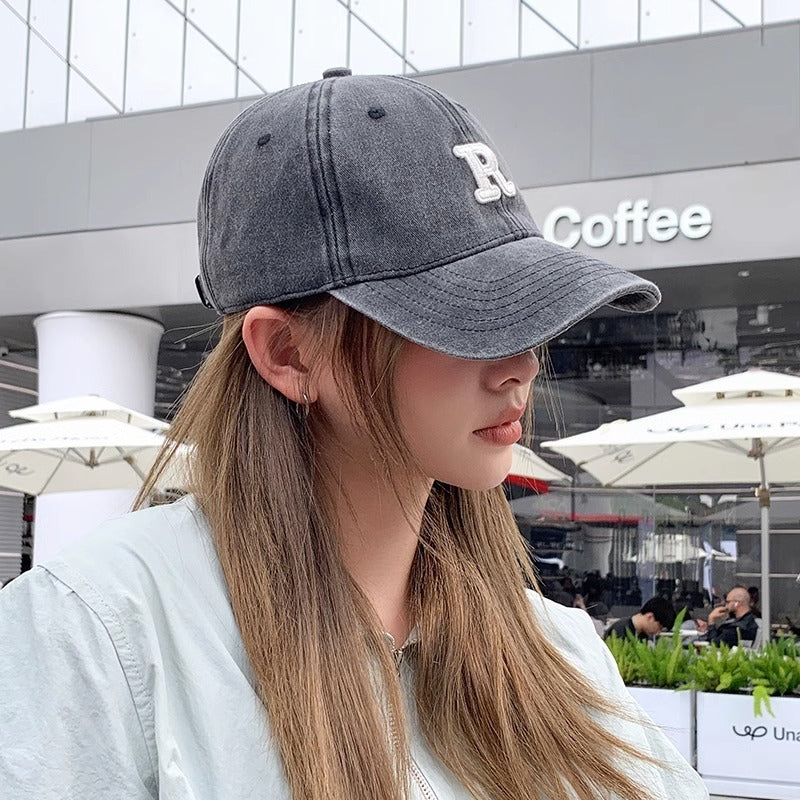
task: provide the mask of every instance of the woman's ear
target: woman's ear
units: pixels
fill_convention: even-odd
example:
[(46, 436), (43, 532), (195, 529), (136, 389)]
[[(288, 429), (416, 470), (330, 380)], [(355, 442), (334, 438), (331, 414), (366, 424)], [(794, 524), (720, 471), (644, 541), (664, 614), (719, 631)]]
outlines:
[(246, 313), (242, 327), (242, 337), (252, 363), (257, 371), (265, 381), (290, 400), (296, 403), (314, 402), (315, 398), (304, 397), (304, 393), (311, 393), (308, 383), (308, 370), (303, 361), (300, 346), (300, 327), (298, 321), (289, 313), (274, 306), (255, 306)]

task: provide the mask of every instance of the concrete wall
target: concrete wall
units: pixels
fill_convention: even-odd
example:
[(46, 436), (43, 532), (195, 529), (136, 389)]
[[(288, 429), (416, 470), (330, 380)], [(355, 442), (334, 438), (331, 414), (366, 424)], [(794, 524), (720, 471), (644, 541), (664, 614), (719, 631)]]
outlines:
[(466, 104), (485, 124), (513, 168), (515, 179), (523, 188), (796, 158), (800, 156), (800, 24), (787, 25), (722, 34), (464, 69), (425, 77), (425, 81)]

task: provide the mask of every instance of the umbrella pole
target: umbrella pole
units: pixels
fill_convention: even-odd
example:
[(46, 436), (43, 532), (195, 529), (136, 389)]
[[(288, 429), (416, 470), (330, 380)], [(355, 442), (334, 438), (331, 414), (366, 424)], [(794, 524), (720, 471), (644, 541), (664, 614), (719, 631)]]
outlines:
[(754, 449), (758, 448), (758, 458), (761, 482), (756, 492), (760, 507), (761, 527), (761, 604), (762, 640), (766, 642), (770, 637), (771, 606), (770, 601), (770, 575), (769, 536), (770, 522), (769, 518), (770, 500), (770, 490), (766, 479), (763, 452), (760, 440), (754, 440)]

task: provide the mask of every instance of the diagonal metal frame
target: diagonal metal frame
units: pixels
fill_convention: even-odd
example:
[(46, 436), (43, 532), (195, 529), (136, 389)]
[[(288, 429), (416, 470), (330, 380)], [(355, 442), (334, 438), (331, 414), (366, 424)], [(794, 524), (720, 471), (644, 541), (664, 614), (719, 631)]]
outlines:
[(372, 26), (358, 13), (351, 9), (350, 0), (336, 0), (337, 3), (348, 11), (347, 42), (346, 52), (348, 65), (350, 62), (350, 21), (353, 17), (366, 28), (390, 50), (402, 59), (404, 66), (404, 73), (406, 66), (410, 67), (415, 73), (420, 71), (410, 62), (406, 56), (407, 26), (407, 2), (404, 1), (403, 8), (403, 50), (402, 52), (393, 45)]
[[(265, 94), (269, 91), (248, 71), (241, 67), (237, 59), (233, 58), (187, 15), (184, 7), (184, 12), (167, 0), (162, 0), (167, 6), (184, 20), (185, 30), (190, 27), (195, 31), (229, 62)], [(185, 81), (186, 38), (184, 30), (184, 40), (182, 62), (182, 68), (184, 72), (182, 83), (182, 94)], [(237, 19), (236, 48), (238, 57), (239, 30), (240, 24), (240, 2), (237, 6)], [(238, 87), (238, 73), (235, 80)]]
[[(73, 15), (73, 0), (69, 0), (67, 27), (67, 41), (66, 56), (62, 55), (38, 29), (30, 23), (30, 0), (24, 17), (8, 0), (0, 0), (0, 4), (7, 8), (27, 30), (25, 60), (25, 87), (23, 101), (23, 127), (27, 127), (28, 107), (28, 88), (31, 52), (30, 48), (31, 36), (35, 37), (55, 55), (67, 67), (64, 106), (64, 121), (69, 117), (69, 89), (73, 71), (118, 114), (125, 114), (127, 99), (128, 59), (131, 6), (131, 0), (126, 0), (125, 37), (123, 61), (122, 103), (115, 102), (80, 68), (71, 63), (71, 46)], [(267, 88), (240, 64), (240, 49), (242, 2), (236, 1), (236, 21), (235, 52), (233, 57), (224, 49), (199, 25), (188, 16), (186, 2), (180, 8), (168, 0), (161, 0), (166, 6), (181, 17), (183, 24), (181, 69), (181, 105), (185, 102), (184, 92), (186, 64), (186, 46), (187, 32), (190, 27), (228, 62), (234, 67), (234, 96), (239, 97), (241, 75), (245, 77), (264, 94), (268, 93)], [(348, 13), (346, 42), (347, 64), (351, 59), (351, 25), (354, 18), (402, 61), (402, 74), (421, 71), (407, 56), (408, 40), (408, 0), (403, 0), (402, 17), (402, 47), (398, 49), (359, 13), (353, 8), (351, 0), (334, 0)], [(522, 47), (522, 24), (525, 11), (533, 15), (563, 40), (571, 50), (580, 50), (581, 0), (576, 0), (578, 35), (575, 41), (531, 4), (531, 0), (518, 0), (518, 56)], [(289, 85), (294, 85), (295, 69), (295, 48), (296, 0), (291, 0)], [(460, 1), (459, 8), (459, 64), (464, 65), (464, 0)], [(749, 27), (721, 0), (708, 0), (741, 28)], [(641, 1), (637, 10), (637, 39), (641, 42)], [(698, 0), (701, 29), (702, 25), (702, 0)], [(761, 6), (761, 27), (764, 23), (764, 2)]]
[[(552, 30), (574, 49), (579, 49), (579, 42), (574, 42), (562, 31), (553, 23), (541, 14), (538, 10), (533, 7), (525, 0), (519, 0), (520, 4), (520, 9), (525, 8), (541, 20), (544, 24)], [(580, 18), (580, 4), (577, 5), (576, 12), (578, 19)], [(521, 36), (521, 23), (519, 36)]]
[[(116, 111), (121, 114), (123, 110), (112, 100), (80, 69), (72, 64), (49, 42), (47, 38), (34, 27), (6, 0), (0, 1), (19, 21), (23, 23), (28, 31), (28, 36), (33, 35), (40, 41), (63, 63), (67, 66), (67, 78), (65, 102), (65, 120), (67, 116), (67, 103), (69, 84), (69, 70), (73, 70), (101, 97)], [(27, 117), (27, 90), (30, 53), (29, 52), (29, 44), (25, 44), (28, 49), (26, 61), (25, 90), (25, 103), (23, 125)], [(69, 48), (71, 37), (72, 0), (70, 0), (67, 37), (67, 52), (69, 55)]]
[[(710, 2), (737, 23), (739, 26), (743, 28), (747, 27), (744, 22), (740, 19), (720, 2), (717, 0), (710, 0)], [(762, 6), (761, 25), (763, 25), (763, 1)]]

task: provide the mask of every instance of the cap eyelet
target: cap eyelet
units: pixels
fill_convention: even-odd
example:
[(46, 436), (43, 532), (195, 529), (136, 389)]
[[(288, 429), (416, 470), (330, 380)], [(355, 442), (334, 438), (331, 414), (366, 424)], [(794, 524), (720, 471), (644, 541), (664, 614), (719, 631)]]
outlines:
[(367, 112), (368, 116), (374, 120), (380, 119), (385, 116), (386, 112), (382, 107), (370, 107)]
[(271, 138), (271, 134), (267, 133), (259, 137), (257, 141), (257, 146), (259, 147), (263, 146), (269, 142)]

